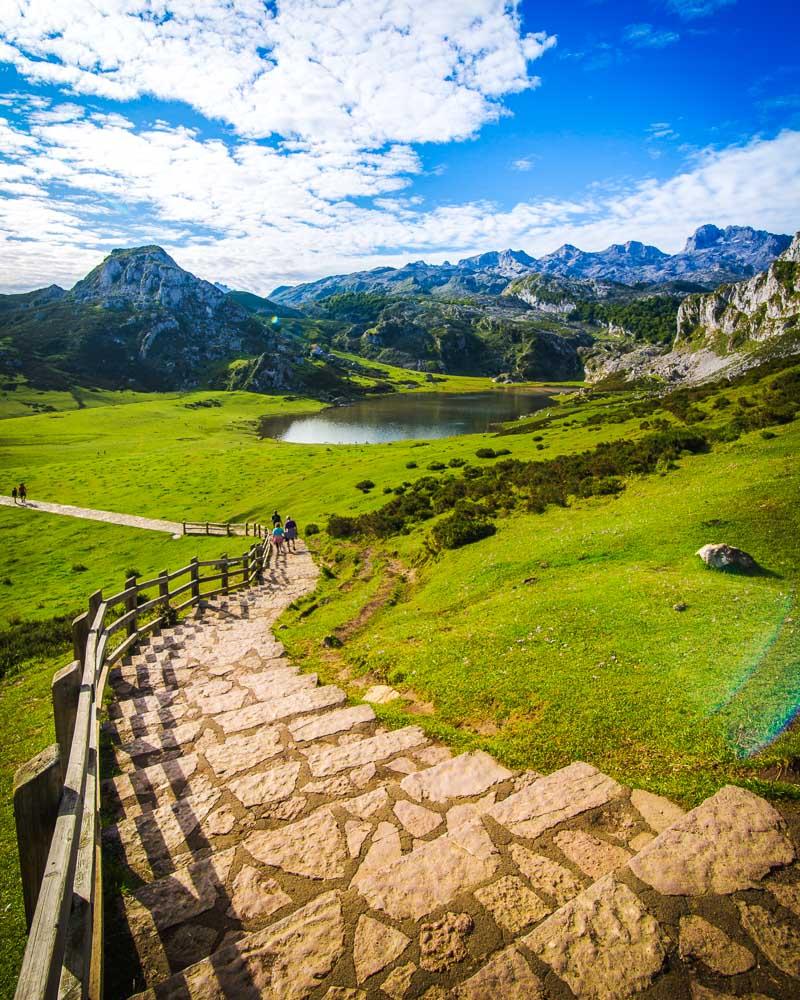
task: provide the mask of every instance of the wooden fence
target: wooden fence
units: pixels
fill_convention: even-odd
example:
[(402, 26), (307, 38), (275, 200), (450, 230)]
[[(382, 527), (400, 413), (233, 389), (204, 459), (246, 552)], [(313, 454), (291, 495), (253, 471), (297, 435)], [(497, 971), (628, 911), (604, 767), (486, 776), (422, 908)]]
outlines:
[(183, 521), (183, 535), (247, 536), (259, 538), (267, 538), (270, 533), (269, 529), (260, 523), (250, 522), (239, 523), (231, 522), (224, 523), (206, 522), (191, 522)]
[(106, 598), (99, 590), (88, 599), (88, 610), (73, 622), (74, 661), (54, 676), (52, 691), (57, 743), (19, 769), (14, 782), (14, 806), (24, 897), (29, 934), (14, 1000), (101, 1000), (103, 937), (100, 836), (100, 778), (98, 762), (98, 718), (109, 668), (155, 628), (175, 623), (177, 615), (209, 597), (255, 584), (270, 561), (268, 541), (254, 543), (242, 556), (201, 561), (194, 557), (186, 567), (142, 581), (130, 576), (121, 591)]

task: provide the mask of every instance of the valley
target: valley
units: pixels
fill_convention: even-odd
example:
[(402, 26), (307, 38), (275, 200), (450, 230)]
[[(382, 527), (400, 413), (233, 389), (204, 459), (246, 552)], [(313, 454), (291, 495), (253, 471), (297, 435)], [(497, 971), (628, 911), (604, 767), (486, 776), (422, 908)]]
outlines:
[[(344, 290), (302, 307), (201, 288), (222, 318), (213, 335), (194, 334), (191, 318), (155, 350), (175, 286), (197, 304), (195, 282), (149, 249), (122, 267), (166, 270), (170, 283), (151, 286), (141, 273), (124, 294), (148, 286), (147, 298), (110, 306), (114, 323), (74, 329), (56, 345), (44, 337), (57, 315), (36, 298), (6, 315), (0, 417), (0, 461), (7, 486), (24, 479), (31, 498), (169, 520), (266, 521), (273, 508), (295, 517), (322, 572), (315, 591), (292, 602), (276, 624), (291, 659), (359, 702), (370, 686), (388, 685), (397, 695), (374, 711), (389, 729), (414, 724), (456, 750), (486, 749), (505, 765), (549, 772), (583, 758), (619, 780), (693, 806), (730, 781), (785, 803), (798, 798), (797, 629), (800, 370), (791, 321), (796, 283), (792, 257), (739, 285), (698, 292), (671, 283), (655, 295), (603, 276), (506, 275), (500, 294), (454, 303), (437, 297)], [(15, 767), (52, 741), (49, 680), (69, 654), (69, 622), (93, 589), (117, 590), (127, 575), (152, 576), (169, 567), (236, 551), (235, 540), (163, 534), (0, 506), (6, 560), (0, 587), (0, 791), (2, 935), (10, 944), (0, 981), (11, 984), (24, 941), (9, 794)], [(354, 415), (378, 428), (372, 443), (344, 443), (341, 436), (281, 441), (281, 430), (310, 420), (349, 421)], [(754, 555), (763, 571), (748, 577), (711, 572), (694, 554), (703, 544), (720, 540)], [(537, 406), (495, 413), (503, 423), (460, 434), (458, 410), (510, 396), (538, 395)], [(648, 362), (714, 352), (713, 380), (669, 379)], [(437, 424), (453, 406), (457, 415), (442, 438), (421, 419), (412, 437), (384, 431), (408, 401)], [(747, 318), (720, 320), (726, 343), (708, 325), (718, 300)], [(117, 353), (111, 354), (93, 354), (97, 335)], [(86, 319), (83, 290), (69, 305)], [(684, 316), (679, 349), (669, 331)], [(593, 356), (604, 369), (592, 384)]]

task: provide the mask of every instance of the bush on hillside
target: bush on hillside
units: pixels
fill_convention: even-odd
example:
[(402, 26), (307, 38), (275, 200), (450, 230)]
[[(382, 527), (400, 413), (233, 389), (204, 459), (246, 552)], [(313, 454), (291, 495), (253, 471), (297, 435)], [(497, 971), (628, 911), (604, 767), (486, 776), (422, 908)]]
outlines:
[(320, 530), (317, 524), (312, 522), (306, 526), (304, 534), (308, 536), (319, 534)]
[(369, 479), (365, 479), (355, 484), (355, 487), (363, 492), (367, 492), (375, 487), (375, 483)]
[(327, 526), (327, 532), (331, 537), (340, 538), (347, 538), (351, 537), (357, 533), (356, 518), (336, 515), (330, 515)]
[(454, 512), (435, 525), (432, 532), (432, 538), (438, 547), (448, 549), (455, 549), (493, 535), (496, 531), (495, 524), (485, 519), (465, 517), (458, 511)]
[(66, 656), (72, 645), (72, 620), (77, 615), (73, 613), (41, 621), (16, 621), (11, 623), (12, 627), (0, 632), (0, 678), (16, 672), (22, 665), (28, 661), (54, 657), (62, 653)]

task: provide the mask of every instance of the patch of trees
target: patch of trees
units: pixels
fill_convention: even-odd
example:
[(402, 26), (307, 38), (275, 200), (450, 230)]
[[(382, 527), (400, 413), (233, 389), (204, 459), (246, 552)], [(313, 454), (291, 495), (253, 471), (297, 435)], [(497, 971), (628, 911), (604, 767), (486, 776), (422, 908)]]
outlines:
[(596, 325), (605, 325), (609, 323), (627, 330), (639, 341), (656, 344), (664, 344), (671, 343), (675, 336), (678, 309), (681, 302), (681, 298), (670, 296), (654, 296), (623, 303), (595, 302), (579, 302), (568, 318), (574, 321), (581, 321)]

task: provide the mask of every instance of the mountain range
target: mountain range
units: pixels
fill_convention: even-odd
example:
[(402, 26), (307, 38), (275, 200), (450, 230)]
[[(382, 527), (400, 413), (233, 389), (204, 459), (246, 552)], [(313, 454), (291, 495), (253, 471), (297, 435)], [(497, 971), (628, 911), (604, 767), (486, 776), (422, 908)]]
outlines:
[(416, 261), (399, 268), (381, 268), (328, 277), (295, 286), (278, 286), (269, 296), (276, 303), (298, 308), (341, 292), (376, 292), (393, 295), (433, 295), (440, 298), (500, 294), (512, 280), (534, 273), (570, 278), (597, 279), (631, 285), (689, 282), (688, 292), (700, 289), (710, 290), (724, 282), (736, 281), (762, 271), (789, 246), (792, 237), (741, 226), (731, 226), (721, 229), (713, 225), (703, 225), (688, 239), (682, 251), (673, 255), (636, 241), (613, 245), (600, 252), (586, 252), (568, 244), (538, 259), (520, 250), (494, 251), (439, 265)]
[[(742, 227), (703, 226), (675, 256), (633, 241), (591, 254), (566, 246), (538, 261), (521, 251), (490, 252), (443, 265), (418, 263), (323, 279), (290, 289), (276, 289), (271, 298), (221, 287), (193, 276), (156, 245), (114, 251), (69, 291), (55, 285), (22, 294), (0, 296), (0, 378), (5, 392), (25, 382), (36, 388), (102, 387), (159, 390), (205, 387), (299, 391), (325, 399), (349, 398), (365, 392), (390, 390), (383, 373), (341, 355), (351, 355), (423, 371), (488, 375), (502, 380), (639, 378), (652, 372), (676, 379), (699, 377), (691, 358), (714, 356), (703, 371), (712, 372), (765, 343), (797, 346), (800, 317), (800, 244), (786, 237)], [(716, 279), (733, 274), (739, 281), (721, 283)]]

